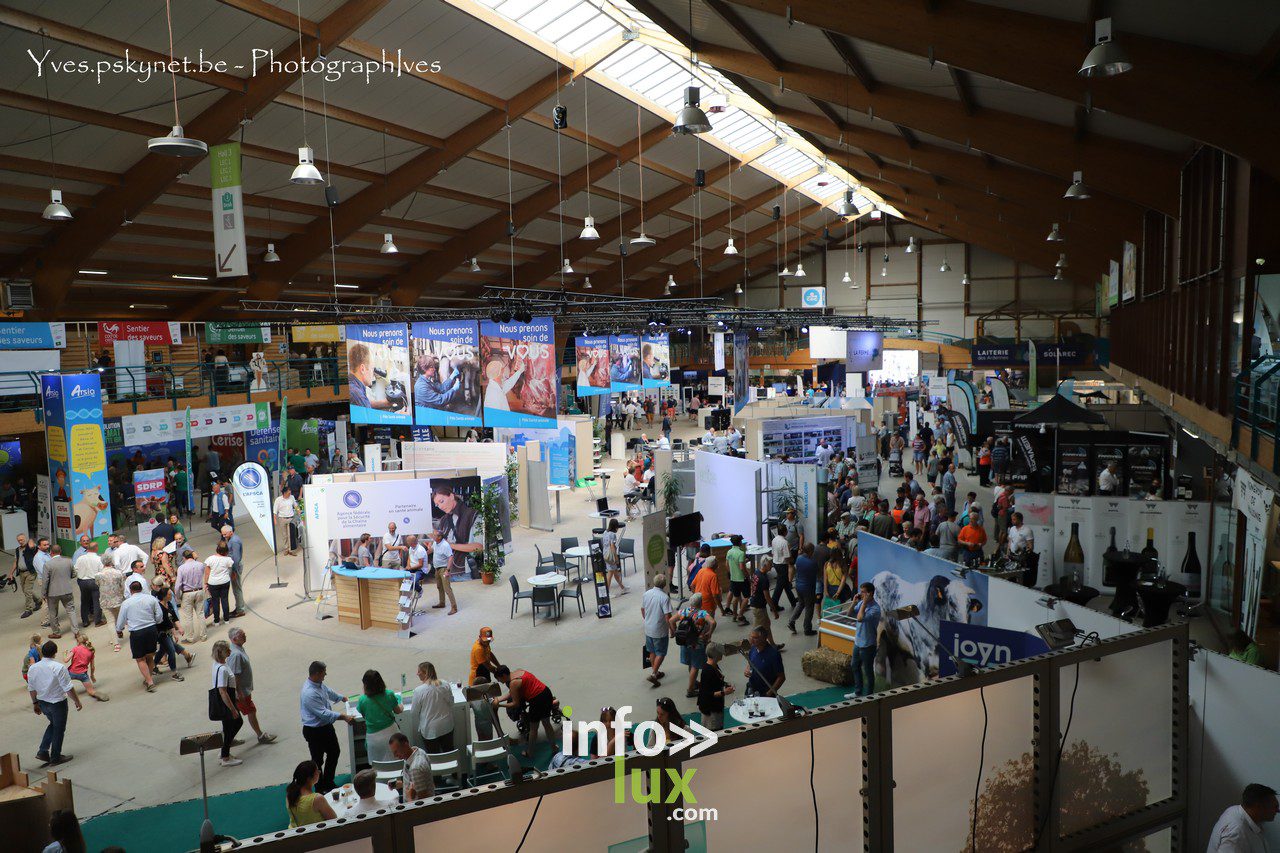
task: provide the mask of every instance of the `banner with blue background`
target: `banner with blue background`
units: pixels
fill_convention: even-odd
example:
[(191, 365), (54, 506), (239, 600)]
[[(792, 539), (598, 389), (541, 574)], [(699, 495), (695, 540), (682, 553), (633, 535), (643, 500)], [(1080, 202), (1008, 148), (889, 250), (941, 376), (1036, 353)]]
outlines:
[(411, 325), (411, 347), (414, 413), (414, 424), (468, 427), (482, 425), (482, 371), (479, 362), (477, 321), (457, 321), (417, 322)]
[(609, 336), (610, 378), (612, 392), (621, 392), (643, 388), (641, 373), (640, 342), (639, 334), (623, 334)]
[(99, 540), (102, 550), (106, 550), (106, 536), (113, 530), (104, 436), (100, 376), (96, 372), (87, 374), (41, 375), (41, 385), (51, 494), (54, 511), (54, 535), (66, 554), (74, 551), (78, 537), (85, 533)]
[(53, 349), (63, 349), (66, 345), (65, 323), (11, 322), (0, 322), (0, 350)]
[(484, 426), (491, 427), (555, 428), (556, 423), (560, 379), (553, 320), (548, 317), (534, 317), (527, 321), (501, 322), (481, 321), (479, 342)]
[(641, 349), (641, 367), (642, 383), (644, 388), (670, 387), (670, 345), (669, 334), (668, 333), (643, 335)]
[(404, 324), (346, 325), (346, 342), (348, 362), (350, 415), (353, 424), (412, 424), (412, 416), (409, 341), (408, 327)]

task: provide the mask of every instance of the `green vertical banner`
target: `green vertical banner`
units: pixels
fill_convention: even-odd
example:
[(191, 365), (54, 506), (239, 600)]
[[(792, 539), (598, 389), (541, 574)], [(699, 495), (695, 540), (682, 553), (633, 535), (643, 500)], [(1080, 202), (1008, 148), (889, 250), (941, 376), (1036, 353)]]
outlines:
[(211, 190), (216, 272), (218, 278), (243, 276), (247, 274), (247, 248), (241, 182), (241, 150), (239, 144), (234, 142), (213, 146), (208, 150), (211, 170)]
[[(281, 403), (281, 409), (279, 422), (278, 447), (279, 470), (281, 473), (281, 482), (284, 483), (284, 475), (287, 470), (288, 461), (287, 456), (288, 445), (287, 444), (287, 396), (283, 396)], [(295, 499), (300, 496), (294, 496)]]
[(184, 441), (185, 463), (187, 475), (186, 479), (187, 483), (186, 505), (189, 511), (194, 512), (195, 508), (193, 492), (195, 477), (193, 476), (192, 465), (191, 407), (185, 408), (184, 427)]
[(1028, 390), (1032, 398), (1038, 394), (1037, 355), (1035, 344), (1033, 340), (1028, 339), (1026, 342), (1027, 349), (1028, 369)]

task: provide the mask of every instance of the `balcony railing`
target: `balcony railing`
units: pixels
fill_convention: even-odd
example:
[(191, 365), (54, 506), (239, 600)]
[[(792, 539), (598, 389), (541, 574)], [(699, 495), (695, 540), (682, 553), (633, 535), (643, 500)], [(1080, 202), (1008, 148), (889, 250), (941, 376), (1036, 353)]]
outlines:
[[(1273, 441), (1275, 447), (1280, 447), (1280, 420), (1276, 417), (1280, 409), (1280, 356), (1264, 356), (1253, 361), (1248, 368), (1237, 376), (1235, 382), (1232, 434), (1232, 446), (1238, 447), (1242, 426), (1250, 431), (1249, 457), (1256, 460), (1259, 453), (1260, 440), (1264, 435)], [(1280, 453), (1272, 453), (1272, 470), (1280, 474)]]

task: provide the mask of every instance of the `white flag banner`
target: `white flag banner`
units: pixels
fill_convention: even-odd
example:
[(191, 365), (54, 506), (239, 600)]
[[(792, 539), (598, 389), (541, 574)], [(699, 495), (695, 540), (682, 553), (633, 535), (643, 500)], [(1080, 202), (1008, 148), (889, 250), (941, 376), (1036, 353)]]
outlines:
[(275, 534), (271, 510), (271, 495), (268, 475), (264, 467), (255, 462), (246, 462), (237, 467), (232, 477), (233, 488), (237, 501), (248, 513), (267, 543), (275, 550)]
[(725, 333), (718, 332), (714, 334), (714, 370), (725, 370)]

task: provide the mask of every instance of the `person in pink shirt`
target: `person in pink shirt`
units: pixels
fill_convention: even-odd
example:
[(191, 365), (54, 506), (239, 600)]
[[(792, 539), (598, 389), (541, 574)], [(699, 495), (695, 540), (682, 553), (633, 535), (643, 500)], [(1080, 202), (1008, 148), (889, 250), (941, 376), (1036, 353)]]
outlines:
[(94, 680), (96, 672), (94, 647), (85, 633), (81, 632), (75, 635), (76, 645), (65, 655), (65, 661), (68, 666), (68, 672), (72, 680), (81, 682), (85, 688), (87, 695), (99, 701), (109, 701), (109, 697), (95, 689)]

